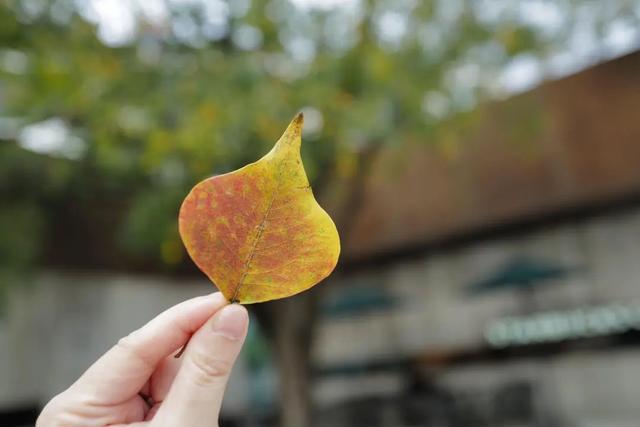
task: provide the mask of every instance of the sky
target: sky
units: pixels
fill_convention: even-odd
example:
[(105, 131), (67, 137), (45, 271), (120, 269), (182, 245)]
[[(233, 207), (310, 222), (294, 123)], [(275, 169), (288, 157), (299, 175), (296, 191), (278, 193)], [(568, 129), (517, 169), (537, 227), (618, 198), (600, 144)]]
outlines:
[[(502, 99), (533, 88), (547, 79), (556, 79), (576, 72), (602, 61), (616, 57), (640, 48), (640, 1), (635, 7), (636, 20), (625, 19), (615, 15), (615, 7), (625, 1), (569, 3), (565, 0), (474, 0), (474, 11), (480, 20), (490, 24), (509, 18), (531, 26), (546, 37), (552, 38), (568, 28), (569, 6), (576, 21), (562, 44), (544, 58), (530, 53), (524, 53), (513, 58), (495, 75), (472, 57), (452, 66), (448, 81), (449, 93), (433, 91), (424, 94), (422, 110), (433, 118), (440, 119), (457, 110), (474, 108), (476, 102), (472, 94), (474, 86), (486, 85), (494, 98)], [(118, 46), (132, 42), (137, 35), (138, 23), (142, 20), (159, 27), (170, 25), (175, 36), (186, 40), (194, 40), (198, 37), (213, 40), (226, 36), (228, 17), (240, 17), (248, 12), (252, 0), (235, 0), (227, 2), (222, 0), (73, 0), (82, 17), (95, 24), (98, 37), (107, 45)], [(73, 158), (82, 154), (82, 141), (71, 136), (63, 121), (54, 118), (25, 127), (20, 133), (21, 146), (30, 150)], [(417, 0), (397, 0), (392, 2), (380, 2), (387, 7), (374, 14), (376, 33), (383, 46), (392, 49), (400, 44), (409, 31), (411, 12)], [(301, 13), (294, 19), (300, 19), (310, 10), (333, 11), (341, 19), (358, 19), (362, 5), (360, 0), (287, 0)], [(449, 21), (456, 18), (462, 9), (464, 0), (448, 0), (439, 3), (436, 20), (440, 27), (429, 26), (420, 29), (426, 49), (437, 49), (440, 34)], [(310, 63), (315, 55), (315, 45), (310, 39), (293, 31), (283, 41), (286, 51), (295, 61)], [(254, 50), (261, 48), (262, 36), (258, 28), (242, 24), (230, 37), (239, 49)], [(202, 8), (205, 25), (199, 28), (188, 16), (171, 16), (169, 7), (186, 5)], [(6, 70), (19, 73), (23, 59), (20, 52), (8, 50), (0, 53), (0, 66)], [(24, 0), (25, 7), (36, 11), (44, 2), (40, 0)], [(607, 22), (603, 36), (594, 31), (599, 17)], [(269, 11), (272, 15), (291, 13), (272, 6)], [(345, 34), (335, 33), (337, 43), (344, 43), (347, 38)], [(492, 45), (482, 47), (487, 52), (475, 52), (480, 56), (492, 53)], [(319, 111), (317, 120), (321, 128), (322, 116)], [(273, 5), (282, 4), (285, 0), (274, 0)], [(336, 28), (343, 28), (342, 22), (336, 21)]]

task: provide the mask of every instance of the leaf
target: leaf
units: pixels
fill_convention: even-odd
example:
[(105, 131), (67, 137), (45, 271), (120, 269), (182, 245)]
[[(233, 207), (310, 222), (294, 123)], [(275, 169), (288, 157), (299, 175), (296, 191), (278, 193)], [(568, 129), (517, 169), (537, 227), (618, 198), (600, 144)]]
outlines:
[(255, 303), (289, 296), (308, 289), (329, 275), (336, 265), (340, 250), (339, 236), (333, 221), (315, 200), (302, 163), (300, 151), (303, 116), (298, 114), (269, 153), (259, 160), (235, 171), (207, 179), (196, 185), (182, 203), (179, 216), (179, 231), (187, 251), (196, 264), (214, 283), (230, 302)]

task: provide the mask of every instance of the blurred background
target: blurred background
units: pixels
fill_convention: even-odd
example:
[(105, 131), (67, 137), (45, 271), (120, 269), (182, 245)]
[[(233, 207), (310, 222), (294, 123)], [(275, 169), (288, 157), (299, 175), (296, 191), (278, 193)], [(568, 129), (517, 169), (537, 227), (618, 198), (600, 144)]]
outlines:
[(337, 270), (324, 284), (291, 299), (248, 307), (253, 317), (249, 339), (234, 373), (223, 410), (222, 426), (563, 427), (637, 427), (640, 414), (640, 6), (639, 0), (431, 0), (0, 0), (0, 426), (31, 426), (42, 406), (120, 338), (172, 304), (213, 289), (187, 257), (177, 233), (177, 209), (190, 188), (205, 177), (234, 170), (266, 153), (298, 110), (305, 113), (303, 156), (317, 199), (330, 211), (340, 229), (343, 253)]

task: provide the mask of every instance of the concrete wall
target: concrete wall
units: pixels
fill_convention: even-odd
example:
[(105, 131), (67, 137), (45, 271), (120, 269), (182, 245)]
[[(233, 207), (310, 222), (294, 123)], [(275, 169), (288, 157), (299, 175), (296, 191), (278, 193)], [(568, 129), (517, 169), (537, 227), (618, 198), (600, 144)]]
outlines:
[[(10, 292), (6, 311), (0, 321), (0, 410), (23, 405), (44, 402), (70, 385), (89, 365), (122, 337), (145, 323), (166, 308), (190, 297), (206, 294), (214, 290), (206, 280), (186, 282), (155, 277), (49, 272), (40, 274), (27, 283), (13, 286)], [(246, 406), (246, 378), (244, 366), (241, 362), (234, 370), (224, 410), (234, 414)]]

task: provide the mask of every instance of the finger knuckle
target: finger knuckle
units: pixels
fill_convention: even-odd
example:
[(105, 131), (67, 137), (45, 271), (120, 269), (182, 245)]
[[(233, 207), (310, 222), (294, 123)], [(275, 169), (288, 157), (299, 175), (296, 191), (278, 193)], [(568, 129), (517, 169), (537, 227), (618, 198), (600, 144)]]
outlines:
[(135, 331), (119, 339), (116, 345), (122, 349), (128, 352), (132, 352), (136, 347), (137, 337), (137, 331)]
[(139, 336), (139, 331), (134, 331), (128, 335), (120, 338), (116, 344), (116, 348), (120, 349), (123, 353), (127, 354), (132, 357), (139, 359), (146, 363), (150, 363), (149, 356), (143, 345), (140, 345), (142, 341)]
[(203, 386), (207, 386), (218, 382), (229, 374), (231, 369), (231, 363), (210, 354), (200, 351), (195, 351), (190, 358), (191, 364), (193, 368), (191, 378), (198, 385)]

